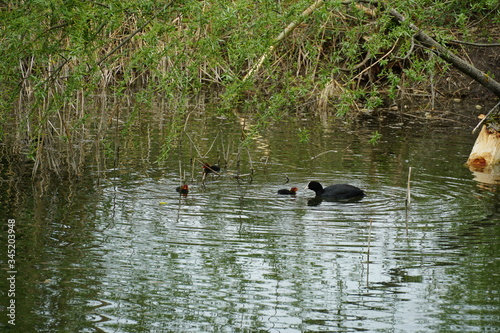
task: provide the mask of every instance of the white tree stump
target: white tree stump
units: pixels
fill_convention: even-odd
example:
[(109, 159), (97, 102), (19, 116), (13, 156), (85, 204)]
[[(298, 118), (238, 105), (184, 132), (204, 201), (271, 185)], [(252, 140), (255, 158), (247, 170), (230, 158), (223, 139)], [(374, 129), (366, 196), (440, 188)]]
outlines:
[(478, 136), (470, 154), (467, 163), (470, 169), (477, 170), (477, 171), (485, 169), (487, 167), (497, 165), (500, 161), (500, 132), (493, 129), (488, 129), (486, 125), (483, 125), (481, 131)]

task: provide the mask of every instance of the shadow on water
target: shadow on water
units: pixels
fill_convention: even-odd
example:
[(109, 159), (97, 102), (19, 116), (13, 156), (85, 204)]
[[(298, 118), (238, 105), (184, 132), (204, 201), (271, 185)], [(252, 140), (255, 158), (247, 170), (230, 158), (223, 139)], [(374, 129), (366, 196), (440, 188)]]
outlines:
[[(276, 332), (340, 331), (345, 332), (468, 331), (497, 330), (499, 319), (500, 223), (497, 184), (482, 186), (463, 165), (474, 139), (463, 135), (463, 128), (406, 128), (404, 124), (368, 122), (362, 128), (331, 125), (318, 129), (316, 121), (285, 119), (244, 147), (237, 145), (242, 130), (240, 121), (193, 116), (185, 126), (191, 140), (179, 140), (179, 147), (165, 163), (154, 163), (161, 149), (161, 138), (138, 135), (125, 144), (118, 159), (108, 168), (90, 166), (79, 182), (46, 185), (44, 191), (23, 177), (15, 178), (11, 163), (2, 162), (2, 219), (16, 218), (18, 272), (16, 299), (20, 331), (181, 332), (257, 331)], [(303, 189), (311, 178), (330, 184), (349, 183), (364, 189), (368, 196), (353, 202), (334, 202), (316, 197), (312, 191), (299, 190), (295, 195), (277, 195), (282, 187)], [(220, 165), (219, 177), (207, 176), (198, 160)], [(304, 143), (289, 134), (305, 128), (316, 134)], [(409, 166), (413, 168), (410, 210), (405, 207)], [(374, 128), (383, 134), (378, 145), (367, 144)], [(176, 190), (183, 180), (189, 185), (189, 193), (179, 194)], [(6, 279), (1, 279), (0, 287), (6, 291)]]
[(332, 202), (342, 204), (359, 202), (360, 201), (364, 198), (364, 194), (363, 196), (358, 196), (350, 198), (345, 199), (341, 199), (329, 197), (316, 196), (313, 198), (308, 200), (307, 205), (310, 206), (317, 206), (321, 204), (323, 202)]

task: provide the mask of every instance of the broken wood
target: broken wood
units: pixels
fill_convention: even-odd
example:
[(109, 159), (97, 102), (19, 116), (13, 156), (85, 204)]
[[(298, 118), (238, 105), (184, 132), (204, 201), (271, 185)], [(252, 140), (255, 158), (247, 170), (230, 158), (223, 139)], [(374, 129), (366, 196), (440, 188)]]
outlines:
[(467, 162), (467, 164), (471, 170), (480, 171), (491, 165), (494, 165), (500, 162), (500, 134), (497, 130), (484, 124), (477, 138)]

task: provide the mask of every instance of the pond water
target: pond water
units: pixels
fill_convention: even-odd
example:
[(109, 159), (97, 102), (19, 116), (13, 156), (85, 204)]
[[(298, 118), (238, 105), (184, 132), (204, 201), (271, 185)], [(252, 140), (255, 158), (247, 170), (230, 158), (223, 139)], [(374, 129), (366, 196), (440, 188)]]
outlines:
[[(137, 129), (133, 139), (121, 141), (120, 155), (104, 166), (90, 165), (80, 181), (49, 186), (43, 193), (28, 180), (12, 182), (5, 166), (2, 170), (2, 244), (7, 244), (7, 219), (16, 220), (16, 326), (6, 324), (8, 280), (1, 279), (3, 326), (19, 332), (491, 332), (500, 330), (500, 211), (498, 185), (483, 183), (464, 166), (474, 142), (470, 124), (430, 121), (412, 124), (410, 120), (367, 118), (353, 124), (323, 122), (300, 115), (274, 124), (243, 147), (237, 143), (242, 134), (251, 129), (252, 120), (243, 116), (227, 119), (191, 115), (178, 144), (164, 163), (155, 163), (163, 140), (148, 127)], [(364, 189), (367, 196), (357, 203), (311, 202), (314, 192), (302, 189), (312, 179), (324, 184), (349, 183)], [(210, 175), (202, 182), (201, 160), (221, 165), (220, 177)], [(175, 190), (182, 174), (190, 187), (189, 195), (181, 196)], [(299, 187), (296, 196), (277, 195), (277, 189)], [(408, 210), (405, 204), (410, 166), (411, 172), (411, 202)], [(383, 135), (376, 145), (367, 142), (375, 130)], [(2, 269), (7, 272), (6, 246), (2, 245)]]

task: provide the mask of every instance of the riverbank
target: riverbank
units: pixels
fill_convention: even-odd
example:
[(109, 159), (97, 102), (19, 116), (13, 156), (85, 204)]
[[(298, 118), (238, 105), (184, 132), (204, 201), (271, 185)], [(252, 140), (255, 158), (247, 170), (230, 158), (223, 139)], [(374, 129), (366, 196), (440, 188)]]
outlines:
[[(305, 18), (304, 13), (310, 2), (264, 1), (259, 4), (238, 1), (210, 3), (199, 2), (182, 5), (166, 4), (160, 7), (155, 1), (144, 1), (140, 5), (111, 0), (100, 4), (83, 2), (63, 4), (59, 9), (43, 3), (9, 3), (0, 8), (4, 31), (0, 44), (5, 56), (1, 64), (3, 77), (0, 83), (0, 118), (2, 150), (14, 160), (32, 160), (34, 176), (42, 169), (61, 175), (79, 175), (88, 157), (99, 153), (116, 154), (116, 145), (109, 137), (127, 139), (131, 132), (143, 126), (142, 117), (161, 122), (164, 160), (181, 136), (185, 122), (195, 112), (204, 112), (207, 116), (236, 117), (240, 114), (252, 115), (252, 135), (259, 135), (269, 125), (285, 116), (296, 115), (315, 117), (321, 122), (333, 118), (348, 123), (360, 117), (377, 117), (384, 113), (414, 116), (416, 120), (447, 120), (445, 105), (458, 99), (465, 104), (481, 97), (481, 104), (488, 104), (490, 94), (456, 70), (452, 70), (430, 50), (416, 43), (411, 29), (393, 21), (387, 12), (374, 6), (352, 3), (328, 3), (318, 7)], [(498, 38), (494, 29), (497, 8), (482, 0), (476, 3), (474, 10), (452, 2), (427, 8), (413, 7), (400, 0), (397, 4), (413, 10), (404, 14), (447, 46), (454, 39), (492, 42)], [(471, 48), (455, 44), (456, 52), (493, 75), (497, 73), (495, 48)], [(439, 6), (450, 6), (454, 15), (441, 15), (444, 9)], [(277, 39), (290, 25), (294, 26), (285, 39)], [(246, 76), (262, 59), (262, 66), (250, 77)], [(245, 136), (240, 144), (244, 144), (249, 136)]]

